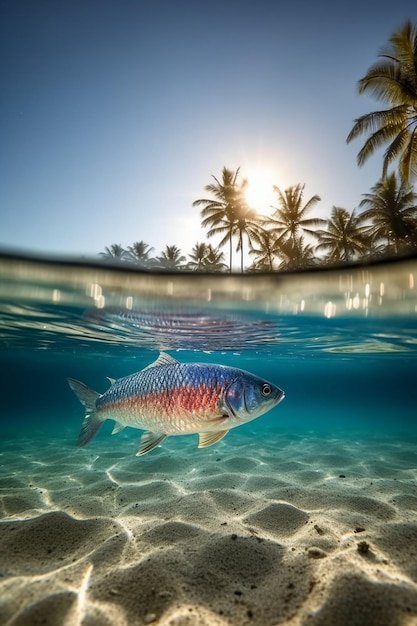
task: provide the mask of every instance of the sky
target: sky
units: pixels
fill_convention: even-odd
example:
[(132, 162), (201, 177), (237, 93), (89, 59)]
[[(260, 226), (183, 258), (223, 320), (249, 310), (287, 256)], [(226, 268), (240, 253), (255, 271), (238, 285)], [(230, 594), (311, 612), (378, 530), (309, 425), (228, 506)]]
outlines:
[(115, 242), (125, 247), (143, 239), (159, 254), (165, 246), (175, 244), (187, 255), (197, 241), (206, 240), (199, 209), (191, 207), (194, 200), (208, 196), (203, 188), (227, 166), (249, 180), (250, 201), (260, 213), (270, 213), (276, 198), (270, 191), (273, 183), (283, 190), (293, 184), (305, 184), (305, 201), (317, 193), (322, 199), (313, 212), (326, 218), (334, 205), (353, 210), (381, 176), (382, 157), (378, 153), (359, 169), (355, 158), (364, 141), (359, 138), (347, 146), (346, 139), (356, 117), (382, 107), (379, 102), (356, 93), (357, 81), (364, 75), (390, 37), (408, 18), (417, 21), (416, 0), (376, 1), (245, 0), (0, 0), (0, 248), (28, 252), (93, 257)]

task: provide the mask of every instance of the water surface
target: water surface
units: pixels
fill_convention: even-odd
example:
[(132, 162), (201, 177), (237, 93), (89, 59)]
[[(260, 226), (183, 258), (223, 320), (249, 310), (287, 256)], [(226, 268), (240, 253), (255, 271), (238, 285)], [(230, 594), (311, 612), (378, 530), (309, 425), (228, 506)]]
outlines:
[[(327, 271), (266, 275), (149, 274), (124, 267), (4, 255), (0, 259), (0, 340), (2, 440), (0, 446), (0, 553), (0, 622), (10, 624), (185, 624), (330, 625), (414, 623), (417, 618), (417, 383), (417, 260)], [(224, 440), (205, 450), (197, 450), (197, 436), (170, 437), (143, 459), (135, 456), (141, 431), (130, 428), (112, 437), (109, 422), (85, 449), (75, 447), (84, 411), (67, 384), (67, 376), (78, 378), (102, 393), (108, 386), (107, 376), (118, 378), (147, 366), (163, 349), (182, 361), (214, 362), (241, 367), (274, 382), (286, 392), (286, 399), (265, 416), (231, 431)]]

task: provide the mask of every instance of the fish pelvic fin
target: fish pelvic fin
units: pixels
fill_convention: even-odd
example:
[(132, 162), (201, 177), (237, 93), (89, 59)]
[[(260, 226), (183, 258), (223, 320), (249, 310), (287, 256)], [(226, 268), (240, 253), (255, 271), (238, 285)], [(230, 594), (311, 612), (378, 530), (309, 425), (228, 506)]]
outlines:
[(212, 432), (203, 433), (199, 433), (199, 441), (198, 448), (204, 448), (212, 445), (223, 438), (229, 431), (225, 429), (224, 431)]
[(141, 456), (149, 452), (156, 447), (162, 442), (166, 435), (162, 433), (157, 433), (150, 431), (145, 431), (141, 437), (139, 449), (135, 456)]
[(86, 386), (85, 384), (77, 380), (68, 377), (68, 384), (85, 408), (85, 416), (78, 439), (78, 446), (82, 447), (88, 443), (97, 433), (103, 421), (98, 414), (96, 408), (96, 401), (100, 394)]
[(113, 429), (111, 434), (113, 435), (118, 433), (122, 431), (125, 427), (124, 425), (117, 422), (116, 422)]

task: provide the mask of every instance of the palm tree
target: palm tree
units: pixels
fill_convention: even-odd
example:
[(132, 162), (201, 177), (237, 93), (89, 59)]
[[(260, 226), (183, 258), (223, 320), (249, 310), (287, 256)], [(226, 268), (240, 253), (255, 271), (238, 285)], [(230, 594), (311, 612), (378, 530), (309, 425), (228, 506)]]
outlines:
[[(259, 227), (256, 235), (250, 245), (249, 254), (256, 256), (251, 266), (251, 270), (273, 271), (273, 261), (278, 252), (277, 241), (277, 235), (270, 230)], [(253, 244), (254, 240), (257, 246), (256, 248)]]
[(223, 271), (226, 269), (228, 269), (226, 264), (224, 262), (224, 253), (217, 248), (214, 248), (211, 244), (207, 244), (206, 249), (206, 256), (204, 260), (204, 266), (206, 270), (211, 271)]
[(134, 242), (133, 245), (128, 247), (128, 252), (129, 258), (140, 265), (145, 266), (149, 265), (152, 261), (150, 255), (154, 249), (142, 240), (138, 242)]
[(368, 233), (369, 227), (363, 226), (364, 220), (363, 216), (356, 216), (353, 210), (351, 214), (344, 208), (332, 206), (331, 216), (327, 221), (327, 229), (316, 231), (320, 241), (316, 247), (316, 251), (327, 251), (326, 259), (331, 262), (349, 262), (359, 256), (363, 256), (369, 251), (369, 237)]
[(380, 179), (371, 189), (371, 193), (364, 195), (359, 206), (367, 208), (361, 215), (361, 219), (372, 221), (373, 238), (376, 243), (381, 240), (387, 243), (387, 252), (392, 251), (397, 254), (405, 251), (410, 248), (417, 248), (417, 193), (407, 185), (398, 181), (395, 172)]
[(215, 182), (205, 186), (205, 190), (212, 194), (215, 198), (202, 198), (194, 201), (192, 206), (202, 206), (201, 215), (203, 219), (202, 224), (204, 228), (209, 227), (208, 238), (217, 235), (224, 235), (218, 246), (222, 246), (229, 241), (230, 253), (230, 273), (232, 270), (232, 238), (236, 231), (235, 226), (239, 212), (239, 203), (241, 200), (241, 196), (237, 182), (240, 168), (237, 168), (235, 172), (223, 166), (221, 181), (213, 175), (212, 176)]
[(301, 237), (304, 233), (315, 237), (317, 232), (311, 229), (326, 225), (326, 220), (319, 218), (310, 218), (306, 217), (307, 213), (321, 200), (320, 196), (314, 195), (303, 206), (303, 194), (305, 185), (298, 184), (289, 187), (283, 193), (277, 186), (273, 186), (274, 191), (278, 194), (280, 207), (272, 207), (274, 210), (273, 216), (267, 220), (273, 232), (275, 232), (282, 241), (291, 240), (294, 250), (298, 245)]
[(211, 244), (201, 243), (196, 243), (192, 250), (192, 252), (188, 255), (191, 260), (187, 264), (187, 269), (198, 271), (222, 271), (228, 267), (223, 261), (224, 259), (224, 253), (215, 248)]
[(126, 257), (126, 250), (119, 244), (113, 244), (109, 247), (105, 246), (105, 252), (101, 252), (100, 254), (103, 258), (107, 259), (111, 259), (124, 260)]
[(379, 56), (383, 59), (371, 66), (366, 74), (358, 83), (358, 92), (371, 94), (388, 105), (388, 109), (366, 114), (356, 119), (353, 127), (347, 138), (348, 143), (359, 135), (371, 133), (357, 156), (358, 165), (362, 166), (375, 150), (385, 144), (389, 144), (384, 154), (383, 167), (383, 177), (387, 174), (390, 163), (399, 158), (399, 170), (403, 183), (408, 184), (417, 173), (417, 26), (407, 20), (401, 30), (393, 34), (389, 40), (389, 45), (384, 48)]
[(175, 245), (166, 245), (165, 249), (158, 258), (156, 256), (157, 267), (164, 269), (175, 269), (173, 270), (183, 269), (183, 265), (186, 260), (185, 256), (183, 256), (180, 249)]
[(252, 240), (256, 240), (261, 227), (261, 219), (257, 214), (256, 210), (249, 208), (244, 198), (244, 193), (247, 182), (245, 178), (239, 190), (238, 195), (239, 200), (237, 204), (238, 208), (236, 220), (233, 226), (233, 234), (238, 237), (238, 243), (236, 248), (236, 252), (240, 252), (240, 259), (241, 271), (243, 274), (243, 261), (244, 255), (243, 236), (246, 235), (250, 247)]
[(278, 269), (291, 270), (296, 270), (303, 269), (314, 266), (317, 262), (314, 252), (314, 248), (312, 244), (306, 244), (303, 236), (297, 236), (295, 239), (291, 238), (285, 239), (287, 240), (277, 239), (276, 243), (278, 256), (282, 259)]
[(201, 271), (205, 270), (205, 263), (208, 252), (208, 244), (204, 243), (199, 243), (197, 242), (192, 249), (191, 253), (188, 255), (190, 260), (187, 264), (187, 268), (192, 270)]

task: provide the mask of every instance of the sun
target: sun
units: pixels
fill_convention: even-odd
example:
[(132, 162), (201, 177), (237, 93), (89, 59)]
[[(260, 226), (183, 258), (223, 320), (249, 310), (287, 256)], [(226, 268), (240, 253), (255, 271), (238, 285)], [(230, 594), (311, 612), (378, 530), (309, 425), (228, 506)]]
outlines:
[(271, 205), (276, 205), (277, 201), (277, 194), (273, 190), (273, 185), (277, 184), (274, 178), (274, 173), (270, 169), (259, 168), (249, 172), (246, 177), (248, 182), (245, 191), (246, 200), (251, 208), (255, 208), (258, 213), (270, 213), (270, 209)]

